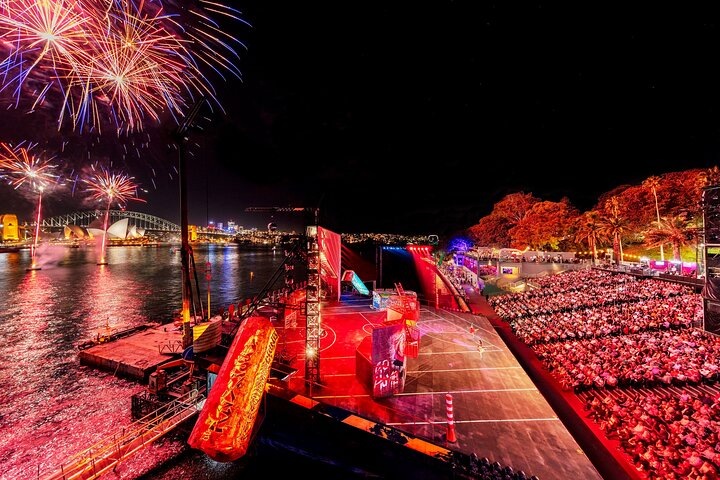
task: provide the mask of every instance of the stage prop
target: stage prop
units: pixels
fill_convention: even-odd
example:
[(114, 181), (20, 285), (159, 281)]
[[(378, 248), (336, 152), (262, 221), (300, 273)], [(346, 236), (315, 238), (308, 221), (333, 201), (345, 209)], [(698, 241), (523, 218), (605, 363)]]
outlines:
[(343, 274), (342, 279), (342, 283), (351, 285), (353, 289), (362, 295), (369, 296), (370, 294), (369, 290), (356, 273), (352, 270), (346, 270)]
[(359, 381), (371, 390), (373, 398), (385, 398), (402, 392), (404, 388), (406, 369), (406, 358), (417, 358), (419, 353), (420, 333), (417, 323), (419, 316), (419, 303), (415, 292), (403, 290), (401, 285), (397, 284), (394, 293), (384, 296), (387, 314), (382, 326), (374, 327), (371, 335), (365, 338), (356, 349), (356, 375)]
[(371, 307), (377, 310), (387, 310), (387, 302), (389, 297), (396, 295), (396, 291), (393, 289), (377, 289), (372, 292), (372, 299), (373, 299)]
[(322, 227), (318, 227), (318, 241), (320, 257), (320, 272), (321, 284), (325, 294), (324, 298), (328, 300), (339, 301), (340, 297), (341, 259), (341, 237), (340, 235)]
[(268, 319), (264, 317), (254, 316), (245, 320), (237, 333), (214, 382), (204, 406), (188, 440), (188, 444), (193, 448), (201, 450), (214, 460), (222, 463), (236, 460), (245, 454), (251, 442), (259, 409), (274, 356), (278, 335)]
[(402, 323), (388, 325), (374, 328), (372, 332), (372, 397), (377, 398), (386, 398), (403, 391), (405, 379), (405, 329)]

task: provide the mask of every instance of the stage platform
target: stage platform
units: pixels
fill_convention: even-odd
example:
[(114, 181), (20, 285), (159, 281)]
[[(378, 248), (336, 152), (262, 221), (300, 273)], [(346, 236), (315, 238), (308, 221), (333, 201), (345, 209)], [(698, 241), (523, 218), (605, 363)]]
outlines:
[(158, 325), (122, 338), (93, 346), (79, 352), (80, 364), (90, 366), (119, 375), (147, 383), (149, 376), (159, 365), (175, 358), (182, 352), (182, 343), (181, 332), (170, 325)]
[[(361, 384), (355, 376), (356, 348), (385, 317), (385, 312), (373, 310), (369, 299), (345, 295), (340, 303), (323, 304), (320, 368), (321, 386), (308, 387), (304, 379), (304, 318), (300, 317), (295, 326), (275, 324), (280, 336), (276, 352), (299, 371), (286, 380), (287, 387), (325, 404), (339, 407), (450, 449), (487, 458), (542, 479), (601, 479), (600, 475), (484, 316), (425, 308), (421, 309), (419, 324), (422, 336), (418, 358), (408, 358), (404, 392), (389, 398), (374, 400), (368, 386)], [(447, 443), (446, 396), (452, 394), (457, 442)]]

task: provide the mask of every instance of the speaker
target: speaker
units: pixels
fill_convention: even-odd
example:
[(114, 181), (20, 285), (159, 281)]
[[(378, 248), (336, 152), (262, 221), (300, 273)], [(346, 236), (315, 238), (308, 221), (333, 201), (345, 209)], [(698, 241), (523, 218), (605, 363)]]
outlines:
[(703, 192), (703, 209), (705, 238), (705, 244), (711, 244), (720, 245), (720, 186), (706, 188)]
[(714, 334), (720, 334), (720, 302), (704, 299), (704, 330)]

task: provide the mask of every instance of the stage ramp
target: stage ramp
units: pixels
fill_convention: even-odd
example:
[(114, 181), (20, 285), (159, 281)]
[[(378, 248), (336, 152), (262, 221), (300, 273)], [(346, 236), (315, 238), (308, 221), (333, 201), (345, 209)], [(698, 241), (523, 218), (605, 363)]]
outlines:
[(360, 294), (365, 296), (369, 296), (370, 294), (369, 290), (356, 273), (352, 270), (346, 270), (343, 274), (342, 278), (342, 282), (351, 284), (354, 289)]

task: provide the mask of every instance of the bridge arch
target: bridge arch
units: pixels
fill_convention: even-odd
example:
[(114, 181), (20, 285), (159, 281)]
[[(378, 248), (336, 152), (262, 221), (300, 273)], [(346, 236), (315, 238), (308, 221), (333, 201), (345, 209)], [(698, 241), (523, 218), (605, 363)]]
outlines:
[[(119, 210), (109, 210), (109, 225), (123, 219), (129, 219), (129, 224), (134, 225), (138, 228), (142, 228), (146, 231), (161, 232), (180, 232), (180, 226), (160, 217), (144, 213)], [(68, 225), (75, 225), (85, 227), (89, 226), (94, 221), (99, 219), (104, 220), (105, 210), (88, 210), (90, 211), (75, 212), (68, 214), (42, 219), (41, 228), (54, 229), (62, 228)]]

